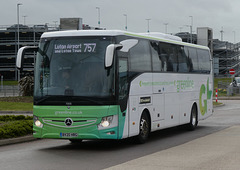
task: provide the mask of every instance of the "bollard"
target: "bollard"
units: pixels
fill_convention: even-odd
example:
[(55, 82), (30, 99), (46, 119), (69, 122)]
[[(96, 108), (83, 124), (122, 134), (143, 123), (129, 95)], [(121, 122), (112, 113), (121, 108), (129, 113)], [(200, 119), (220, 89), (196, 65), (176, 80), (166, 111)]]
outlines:
[(218, 89), (216, 89), (216, 102), (218, 102), (218, 98), (217, 100), (218, 94)]

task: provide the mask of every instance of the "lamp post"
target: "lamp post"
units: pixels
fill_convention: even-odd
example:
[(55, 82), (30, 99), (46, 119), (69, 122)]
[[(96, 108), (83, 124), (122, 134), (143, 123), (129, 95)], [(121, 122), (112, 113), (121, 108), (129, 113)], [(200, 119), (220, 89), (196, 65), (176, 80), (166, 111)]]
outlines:
[(100, 29), (100, 7), (96, 7), (96, 8), (98, 11), (98, 25)]
[(19, 48), (19, 6), (23, 4), (19, 3), (17, 5), (17, 42), (18, 40), (17, 47), (17, 51)]
[(127, 14), (123, 14), (125, 17), (125, 29), (127, 32)]
[(182, 28), (184, 27), (179, 27), (179, 31), (182, 32)]
[(24, 19), (24, 25), (26, 25), (26, 19), (27, 15), (25, 15), (21, 17), (25, 18)]
[[(17, 5), (17, 52), (19, 49), (19, 6), (23, 4), (19, 3)], [(17, 69), (16, 71), (15, 74), (15, 80), (16, 78), (19, 82), (20, 78), (20, 73), (19, 69), (17, 73)], [(17, 60), (17, 57), (16, 58)]]
[(57, 28), (57, 22), (59, 21), (53, 21), (55, 25), (56, 30)]
[(192, 37), (193, 31), (192, 33), (193, 25), (193, 16), (189, 16), (191, 19), (190, 32), (191, 36), (190, 34), (190, 42), (193, 43), (193, 35)]
[[(190, 25), (183, 25), (190, 28), (190, 30), (188, 38), (188, 42), (190, 43), (194, 42), (193, 41), (192, 33), (193, 35), (192, 26)], [(189, 39), (190, 39), (190, 40), (189, 41)]]
[(224, 35), (223, 26), (220, 32), (221, 36), (221, 41), (223, 41), (223, 33)]
[(165, 34), (167, 34), (167, 29), (168, 23), (164, 23), (165, 27)]
[(149, 27), (149, 21), (152, 19), (146, 19), (147, 21), (147, 32), (149, 33), (150, 32)]
[(233, 36), (234, 40), (234, 45), (236, 42), (235, 43), (236, 36), (236, 32), (234, 30), (233, 32), (234, 38)]

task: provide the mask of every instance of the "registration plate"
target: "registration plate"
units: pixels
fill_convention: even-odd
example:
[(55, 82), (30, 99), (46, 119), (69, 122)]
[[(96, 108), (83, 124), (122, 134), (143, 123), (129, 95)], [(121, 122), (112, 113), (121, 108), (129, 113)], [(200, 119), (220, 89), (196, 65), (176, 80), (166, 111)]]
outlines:
[(78, 137), (78, 133), (60, 133), (60, 137), (71, 137), (69, 138), (74, 137)]

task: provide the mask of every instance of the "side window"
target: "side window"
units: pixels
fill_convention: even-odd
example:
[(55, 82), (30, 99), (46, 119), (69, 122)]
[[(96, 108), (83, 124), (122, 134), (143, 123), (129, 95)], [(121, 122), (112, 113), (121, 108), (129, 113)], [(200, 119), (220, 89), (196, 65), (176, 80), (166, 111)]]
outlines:
[(184, 73), (189, 72), (189, 68), (187, 59), (188, 53), (183, 46), (179, 46), (177, 49), (178, 57), (178, 72), (182, 72)]
[(163, 63), (162, 64), (163, 70), (166, 71), (173, 72), (177, 72), (178, 68), (177, 67), (177, 59), (176, 50), (173, 45), (165, 43), (160, 43), (160, 57)]
[(211, 68), (210, 55), (209, 51), (201, 49), (197, 49), (199, 64), (199, 70), (203, 73), (209, 73)]
[(130, 50), (129, 55), (130, 53), (130, 70), (133, 71), (151, 71), (151, 57), (150, 52), (149, 45), (148, 41), (144, 40), (139, 40), (138, 44), (131, 49)]
[(162, 62), (162, 71), (166, 72), (168, 67), (167, 65), (168, 59), (168, 55), (166, 49), (168, 47), (165, 47), (165, 43), (159, 43), (160, 56), (159, 57)]
[(158, 72), (162, 71), (162, 61), (160, 57), (159, 48), (159, 46), (157, 42), (151, 42), (150, 45), (152, 56), (152, 61), (153, 71), (158, 71)]
[(198, 72), (199, 70), (198, 59), (197, 54), (197, 50), (194, 48), (189, 48), (191, 47), (188, 48), (189, 52), (189, 60), (190, 68), (190, 72)]

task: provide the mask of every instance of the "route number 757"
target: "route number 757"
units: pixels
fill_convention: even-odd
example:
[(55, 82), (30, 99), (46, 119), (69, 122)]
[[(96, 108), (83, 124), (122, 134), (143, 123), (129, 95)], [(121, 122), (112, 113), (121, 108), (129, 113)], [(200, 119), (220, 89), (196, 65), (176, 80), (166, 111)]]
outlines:
[(96, 47), (96, 43), (84, 43), (84, 52), (89, 52), (90, 53), (95, 52)]

